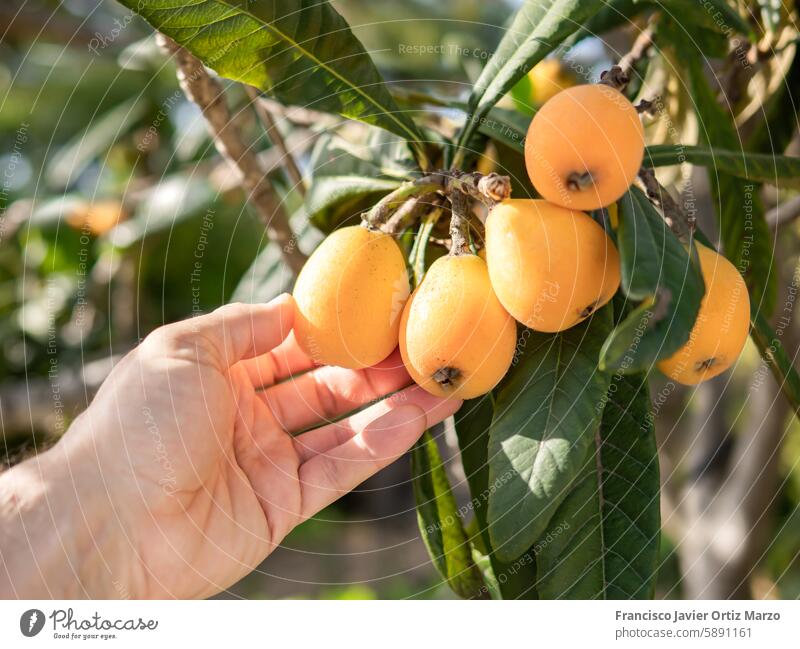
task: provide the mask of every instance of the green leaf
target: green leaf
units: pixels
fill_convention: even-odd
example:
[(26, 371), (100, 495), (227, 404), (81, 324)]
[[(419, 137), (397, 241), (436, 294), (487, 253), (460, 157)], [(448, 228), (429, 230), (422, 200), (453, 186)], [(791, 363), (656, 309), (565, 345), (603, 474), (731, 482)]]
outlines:
[(772, 328), (762, 312), (751, 304), (751, 336), (762, 357), (772, 371), (776, 381), (793, 410), (796, 417), (800, 420), (800, 378), (778, 335)]
[(526, 0), (517, 12), (510, 26), (476, 82), (468, 101), (470, 112), (458, 140), (459, 147), (467, 142), (486, 114), (515, 84), (571, 34), (579, 29), (584, 22), (606, 4), (604, 0)]
[[(709, 26), (694, 23), (687, 20), (681, 20), (681, 27), (686, 33), (686, 38), (691, 41), (697, 53), (705, 57), (717, 59), (723, 59), (729, 54), (730, 43), (728, 37), (713, 24)], [(706, 14), (705, 10), (701, 9), (699, 13)]]
[(800, 188), (800, 157), (755, 153), (711, 147), (675, 145), (654, 145), (646, 148), (645, 162), (648, 166), (659, 167), (688, 163), (707, 167), (718, 173), (722, 173), (755, 182), (772, 184), (782, 188)]
[(308, 189), (305, 199), (305, 208), (309, 219), (324, 231), (329, 232), (345, 221), (357, 216), (369, 206), (400, 185), (399, 181), (357, 176), (318, 176)]
[[(758, 192), (759, 188), (753, 181), (737, 178), (730, 174), (715, 170), (709, 175), (725, 254), (742, 273), (754, 302), (767, 313), (771, 311), (776, 298), (776, 275), (773, 265), (772, 237), (764, 216), (765, 211)], [(740, 138), (729, 110), (724, 109), (718, 101), (706, 75), (702, 57), (697, 56), (681, 31), (677, 28), (668, 30), (667, 35), (672, 39), (676, 54), (686, 72), (686, 81), (693, 98), (700, 126), (701, 137), (705, 145), (735, 151), (741, 147)]]
[(173, 0), (120, 0), (123, 5), (138, 13), (156, 29), (169, 36), (222, 76), (249, 84), (266, 92), (286, 104), (300, 105), (311, 109), (336, 113), (386, 129), (410, 141), (421, 165), (426, 166), (427, 160), (419, 131), (407, 115), (399, 111), (374, 63), (342, 17), (326, 0), (200, 0), (190, 3)]
[(319, 135), (309, 158), (310, 175), (314, 178), (322, 176), (346, 176), (381, 177), (405, 180), (417, 170), (406, 142), (386, 131), (372, 127), (367, 127), (361, 132), (354, 134), (351, 128), (347, 140), (334, 131), (327, 131)]
[[(532, 116), (535, 114), (535, 107), (531, 104), (532, 100), (534, 88), (533, 83), (529, 75), (524, 75), (511, 89), (509, 94), (517, 111)], [(479, 132), (482, 132), (479, 126)]]
[(474, 513), (478, 539), (473, 539), (473, 543), (488, 562), (488, 568), (478, 563), (484, 572), (487, 584), (494, 579), (496, 591), (505, 599), (536, 599), (537, 595), (535, 590), (536, 570), (532, 553), (529, 562), (517, 564), (503, 562), (492, 552), (487, 523), (487, 507), (490, 494), (489, 483), (489, 459), (488, 455), (489, 433), (494, 409), (491, 394), (480, 398), (466, 401), (455, 415), (455, 426), (460, 450), (462, 465), (469, 485), (471, 497), (471, 508)]
[(503, 108), (493, 107), (482, 121), (478, 128), (479, 132), (519, 152), (524, 154), (524, 143), (531, 120), (531, 117), (520, 112)]
[(486, 585), (486, 589), (491, 599), (498, 600), (503, 599), (499, 583), (494, 573), (490, 557), (484, 553), (483, 548), (473, 544), (471, 547), (473, 561), (480, 572)]
[(570, 492), (553, 516), (548, 529), (536, 542), (538, 578), (538, 586), (541, 596), (550, 599), (642, 599), (653, 597), (660, 543), (659, 478), (658, 455), (647, 384), (643, 376), (624, 376), (617, 374), (610, 384), (602, 419), (579, 476), (572, 485)]
[(427, 430), (411, 451), (413, 488), (417, 504), (418, 522), (422, 538), (435, 567), (455, 593), (465, 598), (479, 597), (486, 592), (480, 573), (473, 560), (470, 542), (463, 527), (456, 503), (434, 438)]
[(621, 266), (621, 288), (628, 298), (644, 302), (628, 314), (614, 329), (604, 344), (601, 354), (600, 368), (633, 373), (649, 369), (659, 359), (670, 356), (686, 342), (696, 319), (705, 289), (699, 263), (669, 229), (661, 216), (640, 189), (634, 187), (618, 202), (619, 222), (617, 237)]
[(702, 2), (695, 2), (683, 0), (647, 0), (648, 4), (659, 6), (674, 20), (680, 19), (681, 27), (687, 22), (713, 30), (728, 36), (734, 32), (744, 35), (752, 40), (756, 39), (752, 28), (747, 22), (729, 3), (728, 0), (706, 0)]
[(597, 37), (606, 32), (619, 27), (628, 27), (638, 15), (653, 8), (647, 3), (636, 0), (607, 0), (604, 6), (587, 19), (579, 31), (569, 37), (565, 43), (565, 48), (570, 48), (585, 38)]
[(489, 445), (490, 487), (488, 522), (492, 547), (502, 561), (513, 561), (525, 553), (547, 528), (553, 513), (567, 494), (569, 486), (582, 466), (600, 415), (609, 377), (596, 367), (600, 348), (611, 327), (611, 310), (604, 307), (588, 321), (555, 335), (543, 334), (526, 330), (521, 340), (522, 352), (497, 391)]

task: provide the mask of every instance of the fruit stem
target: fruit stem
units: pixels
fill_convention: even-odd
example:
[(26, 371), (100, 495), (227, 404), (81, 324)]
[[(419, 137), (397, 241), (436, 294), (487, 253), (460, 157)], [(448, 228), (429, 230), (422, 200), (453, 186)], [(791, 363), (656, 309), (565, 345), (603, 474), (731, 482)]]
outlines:
[(458, 171), (451, 171), (447, 187), (448, 191), (456, 190), (483, 202), (492, 204), (508, 199), (511, 194), (511, 186), (509, 177), (500, 175), (494, 172), (484, 175), (477, 172), (465, 173)]
[(461, 375), (461, 371), (459, 369), (447, 366), (449, 367), (443, 367), (437, 370), (431, 377), (443, 388), (452, 387)]
[(628, 75), (620, 66), (616, 65), (607, 70), (602, 72), (599, 83), (610, 87), (620, 92), (624, 92), (630, 80)]
[(364, 218), (366, 225), (371, 228), (378, 229), (386, 222), (393, 211), (407, 200), (421, 195), (433, 193), (442, 189), (443, 181), (439, 174), (430, 174), (413, 181), (407, 181), (385, 196), (371, 208)]
[(469, 201), (467, 195), (461, 191), (456, 189), (450, 192), (449, 197), (451, 205), (450, 235), (451, 239), (450, 255), (456, 256), (470, 253), (469, 244), (469, 223), (467, 215), (469, 208)]
[(508, 198), (511, 192), (510, 178), (494, 173), (484, 175), (477, 172), (466, 173), (455, 170), (448, 171), (439, 170), (415, 180), (406, 182), (382, 198), (364, 217), (365, 226), (374, 229), (379, 229), (387, 223), (394, 212), (409, 200), (419, 201), (420, 197), (441, 192), (449, 193), (456, 192), (465, 194), (490, 205)]
[(602, 73), (600, 83), (611, 87), (623, 93), (630, 82), (630, 76), (638, 62), (646, 56), (653, 45), (653, 40), (658, 20), (658, 16), (651, 18), (648, 25), (638, 36), (632, 46), (630, 51), (620, 58), (619, 63), (609, 70)]
[(398, 207), (396, 211), (388, 217), (382, 227), (383, 231), (392, 234), (398, 233), (410, 226), (418, 220), (424, 212), (432, 210), (439, 206), (440, 202), (440, 198), (438, 194), (433, 193), (412, 197), (408, 199)]
[(418, 230), (409, 259), (414, 275), (414, 285), (419, 286), (425, 273), (425, 264), (427, 244), (432, 231), (442, 212), (442, 207), (437, 206), (426, 215)]

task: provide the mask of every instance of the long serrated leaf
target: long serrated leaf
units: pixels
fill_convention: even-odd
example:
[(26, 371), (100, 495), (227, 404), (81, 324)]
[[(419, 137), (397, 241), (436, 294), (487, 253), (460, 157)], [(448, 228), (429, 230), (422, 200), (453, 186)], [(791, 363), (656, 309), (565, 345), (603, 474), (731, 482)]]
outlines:
[(621, 267), (621, 286), (626, 297), (643, 303), (618, 323), (604, 344), (601, 354), (600, 366), (604, 369), (633, 373), (650, 369), (658, 359), (668, 357), (686, 342), (696, 319), (705, 289), (699, 264), (666, 225), (663, 219), (640, 189), (633, 187), (618, 203), (619, 224), (617, 238)]
[(501, 561), (492, 550), (487, 523), (487, 507), (490, 494), (489, 483), (489, 457), (488, 453), (489, 433), (494, 409), (491, 394), (480, 398), (466, 401), (455, 415), (455, 426), (460, 450), (462, 465), (469, 485), (471, 497), (471, 508), (474, 513), (477, 531), (480, 536), (480, 550), (489, 563), (491, 571), (490, 578), (495, 581), (495, 590), (505, 599), (536, 599), (537, 595), (535, 587), (536, 575), (535, 561), (531, 553), (528, 562), (515, 564)]
[(583, 22), (605, 5), (605, 0), (526, 0), (517, 12), (512, 22), (494, 53), (476, 81), (468, 101), (470, 111), (459, 138), (459, 145), (466, 143), (489, 110), (535, 65), (550, 53), (565, 39), (580, 28)]
[(646, 148), (645, 162), (648, 166), (659, 167), (687, 163), (704, 166), (716, 171), (754, 182), (773, 184), (782, 188), (800, 188), (800, 157), (754, 153), (711, 147), (675, 145), (655, 145)]
[(596, 368), (600, 348), (611, 327), (611, 313), (608, 307), (599, 311), (588, 321), (558, 334), (550, 335), (526, 331), (523, 351), (497, 391), (489, 444), (490, 488), (488, 522), (492, 547), (499, 558), (509, 562), (523, 555), (547, 528), (552, 514), (566, 496), (570, 485), (581, 467), (601, 413), (603, 398), (610, 377)]
[(796, 417), (800, 420), (800, 377), (784, 347), (779, 336), (762, 313), (754, 308), (751, 314), (751, 336), (765, 362), (770, 368), (780, 389), (791, 406)]
[(398, 109), (374, 63), (341, 15), (326, 0), (200, 0), (189, 4), (176, 0), (119, 0), (122, 4), (140, 15), (156, 29), (169, 36), (222, 76), (251, 84), (287, 104), (294, 104), (321, 111), (333, 112), (389, 130), (412, 142), (420, 165), (427, 165), (421, 134), (409, 117)]
[(617, 374), (611, 382), (601, 423), (580, 474), (571, 487), (570, 493), (555, 513), (548, 529), (536, 543), (538, 578), (537, 585), (542, 596), (551, 599), (640, 599), (652, 597), (656, 579), (660, 531), (659, 497), (660, 493), (658, 455), (647, 384), (643, 376), (624, 376)]
[(465, 598), (479, 597), (487, 592), (479, 571), (473, 560), (470, 542), (464, 529), (452, 491), (434, 438), (426, 431), (411, 451), (413, 491), (415, 495), (420, 533), (435, 567), (455, 593)]

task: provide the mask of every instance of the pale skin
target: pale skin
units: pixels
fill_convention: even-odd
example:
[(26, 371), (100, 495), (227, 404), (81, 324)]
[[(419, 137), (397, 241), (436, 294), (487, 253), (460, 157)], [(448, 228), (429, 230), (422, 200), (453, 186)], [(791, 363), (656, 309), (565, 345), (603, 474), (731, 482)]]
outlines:
[(211, 314), (159, 328), (116, 366), (88, 408), (54, 447), (0, 474), (0, 598), (186, 598), (207, 597), (225, 589), (253, 570), (293, 528), (405, 453), (426, 429), (456, 412), (461, 402), (433, 397), (411, 383), (397, 352), (375, 367), (357, 371), (317, 366), (298, 348), (291, 333), (295, 303), (286, 294), (265, 305), (228, 305)]

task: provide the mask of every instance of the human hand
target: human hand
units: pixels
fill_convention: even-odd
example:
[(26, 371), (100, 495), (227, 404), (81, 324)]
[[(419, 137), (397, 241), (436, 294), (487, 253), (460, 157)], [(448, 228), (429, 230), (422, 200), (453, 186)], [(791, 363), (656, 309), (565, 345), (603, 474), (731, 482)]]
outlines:
[[(1, 476), (0, 491), (10, 491), (11, 497), (0, 502), (0, 516), (46, 527), (35, 533), (47, 535), (50, 524), (41, 514), (42, 506), (58, 513), (51, 524), (62, 547), (39, 549), (16, 541), (18, 551), (32, 553), (40, 572), (26, 581), (25, 568), (5, 561), (6, 575), (0, 572), (0, 593), (8, 589), (16, 597), (207, 597), (231, 585), (264, 560), (290, 530), (402, 455), (426, 429), (455, 412), (461, 402), (433, 397), (411, 383), (397, 352), (375, 367), (358, 371), (315, 366), (291, 337), (294, 301), (286, 294), (265, 305), (229, 305), (204, 316), (159, 328), (116, 366), (89, 407), (53, 449)], [(39, 552), (61, 555), (61, 568), (48, 572), (47, 566), (60, 564), (35, 555)], [(398, 390), (393, 394), (336, 423), (325, 423)], [(62, 567), (65, 552), (69, 571)]]

